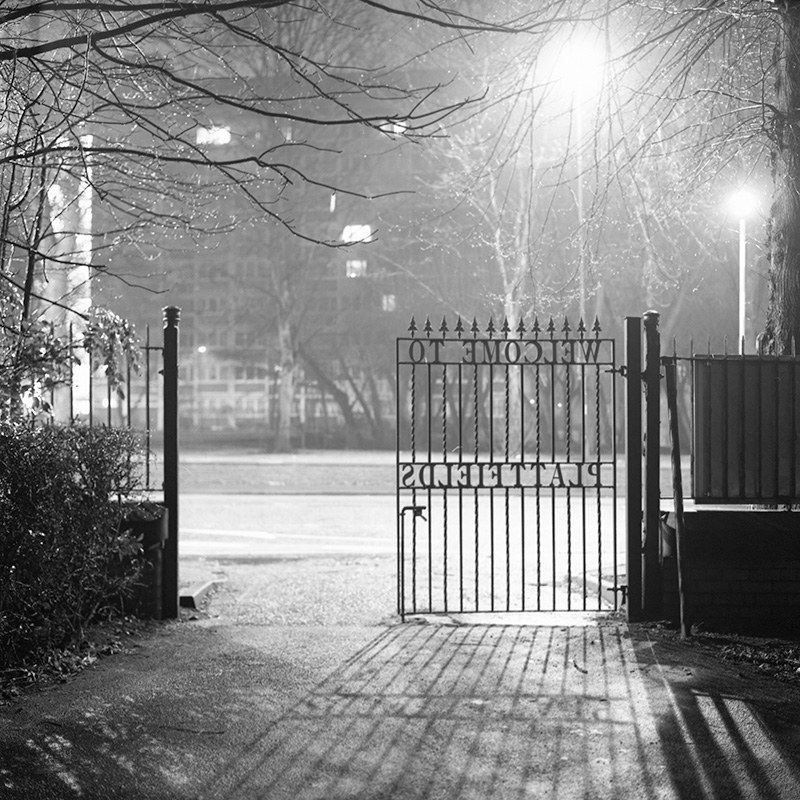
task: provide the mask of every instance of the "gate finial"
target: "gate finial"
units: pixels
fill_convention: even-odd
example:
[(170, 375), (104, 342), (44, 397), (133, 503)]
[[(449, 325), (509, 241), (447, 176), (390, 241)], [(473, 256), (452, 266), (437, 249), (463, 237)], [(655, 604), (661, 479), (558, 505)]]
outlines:
[(471, 331), (473, 335), (473, 338), (477, 338), (477, 337), (480, 332), (480, 328), (477, 322), (476, 316), (475, 318), (474, 316), (473, 321), (471, 328)]
[(601, 327), (599, 321), (599, 319), (596, 315), (595, 319), (594, 324), (591, 331), (595, 334), (595, 338), (599, 338), (599, 334), (601, 333)]
[(547, 328), (547, 332), (550, 336), (551, 340), (554, 336), (555, 330), (556, 330), (553, 318), (551, 315)]
[(581, 339), (583, 339), (587, 329), (583, 319), (581, 316), (577, 329), (577, 330)]
[(407, 328), (411, 335), (411, 338), (415, 338), (416, 332), (418, 328), (415, 319), (413, 315)]
[(506, 316), (503, 323), (501, 327), (501, 331), (503, 335), (504, 339), (508, 339), (508, 336), (511, 329), (510, 328), (507, 316)]
[(517, 326), (516, 331), (518, 335), (518, 338), (522, 339), (526, 330), (523, 317), (521, 317)]
[(425, 332), (426, 338), (430, 338), (430, 336), (433, 331), (433, 327), (430, 321), (430, 317), (428, 316), (425, 323), (423, 327), (423, 331)]
[(563, 327), (562, 325), (562, 332), (568, 336), (568, 335), (571, 331), (572, 330), (568, 320), (565, 316)]
[(486, 331), (487, 331), (490, 339), (492, 339), (496, 329), (493, 321), (493, 317), (490, 316)]
[(442, 338), (445, 339), (448, 331), (449, 330), (447, 325), (446, 318), (443, 316), (441, 324), (438, 330), (442, 333)]
[(541, 332), (541, 327), (537, 316), (535, 316), (533, 325), (531, 330), (534, 334), (534, 339), (538, 339)]
[(454, 329), (457, 334), (458, 338), (461, 340), (464, 329), (463, 323), (460, 315), (458, 315), (457, 322)]

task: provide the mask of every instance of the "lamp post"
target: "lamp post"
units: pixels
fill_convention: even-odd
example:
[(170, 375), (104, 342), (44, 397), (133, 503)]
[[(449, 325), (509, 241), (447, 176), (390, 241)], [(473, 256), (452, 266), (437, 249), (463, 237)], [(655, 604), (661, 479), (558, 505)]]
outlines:
[(745, 355), (746, 327), (746, 286), (747, 232), (746, 223), (747, 219), (756, 209), (756, 199), (753, 193), (746, 188), (742, 187), (733, 194), (730, 199), (730, 206), (733, 213), (738, 217), (739, 237), (738, 251), (739, 255), (738, 282), (738, 325), (739, 351), (741, 355)]

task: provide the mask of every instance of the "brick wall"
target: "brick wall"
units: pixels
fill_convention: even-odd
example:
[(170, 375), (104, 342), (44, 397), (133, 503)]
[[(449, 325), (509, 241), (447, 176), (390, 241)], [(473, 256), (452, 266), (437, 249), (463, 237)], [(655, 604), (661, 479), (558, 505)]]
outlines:
[[(692, 624), (700, 623), (709, 630), (776, 635), (800, 635), (800, 514), (786, 511), (698, 511), (686, 512), (685, 561), (685, 583), (688, 618)], [(666, 541), (662, 558), (665, 618), (678, 620), (677, 570), (674, 552)]]

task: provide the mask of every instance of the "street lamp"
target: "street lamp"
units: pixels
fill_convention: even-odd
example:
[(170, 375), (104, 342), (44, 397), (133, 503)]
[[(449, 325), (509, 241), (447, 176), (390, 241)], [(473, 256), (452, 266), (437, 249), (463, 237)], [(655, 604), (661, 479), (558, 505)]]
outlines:
[(740, 354), (744, 356), (745, 350), (746, 324), (746, 247), (747, 243), (746, 226), (747, 217), (753, 214), (757, 206), (757, 201), (754, 193), (743, 186), (731, 196), (729, 202), (731, 211), (738, 217), (739, 223), (739, 300), (738, 304), (739, 336), (739, 346)]

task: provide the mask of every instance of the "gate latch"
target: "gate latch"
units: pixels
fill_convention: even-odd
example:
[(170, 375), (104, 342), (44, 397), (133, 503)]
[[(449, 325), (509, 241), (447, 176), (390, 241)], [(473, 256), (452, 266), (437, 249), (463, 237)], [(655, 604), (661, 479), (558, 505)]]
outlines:
[(628, 588), (627, 584), (620, 584), (622, 585), (615, 586), (610, 590), (616, 593), (621, 593), (621, 605), (626, 605)]
[(404, 516), (406, 512), (411, 511), (413, 514), (414, 518), (419, 517), (425, 520), (424, 511), (425, 513), (426, 508), (425, 506), (415, 505), (410, 505), (402, 508), (401, 511), (401, 516)]
[(624, 379), (628, 374), (628, 369), (626, 365), (622, 365), (617, 368), (609, 368), (603, 371), (608, 373), (617, 374), (621, 375)]

